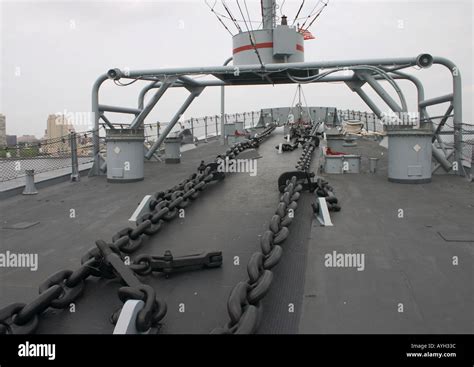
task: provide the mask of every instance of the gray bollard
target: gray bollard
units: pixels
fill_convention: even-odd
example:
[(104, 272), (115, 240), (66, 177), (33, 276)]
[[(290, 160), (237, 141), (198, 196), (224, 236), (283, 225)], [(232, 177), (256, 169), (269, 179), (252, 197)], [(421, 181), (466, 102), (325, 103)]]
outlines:
[(35, 186), (34, 179), (34, 170), (25, 170), (26, 175), (25, 178), (25, 187), (23, 192), (21, 193), (24, 195), (34, 195), (38, 193)]
[(377, 165), (379, 158), (369, 158), (369, 171), (370, 173), (375, 174), (377, 170)]
[(165, 140), (165, 163), (170, 164), (180, 163), (181, 154), (180, 150), (181, 148), (181, 139), (177, 137), (167, 137)]
[(77, 141), (76, 134), (75, 132), (71, 132), (69, 137), (71, 152), (71, 167), (72, 165), (71, 172), (70, 181), (73, 182), (79, 182), (80, 180), (79, 166), (78, 162), (77, 145)]

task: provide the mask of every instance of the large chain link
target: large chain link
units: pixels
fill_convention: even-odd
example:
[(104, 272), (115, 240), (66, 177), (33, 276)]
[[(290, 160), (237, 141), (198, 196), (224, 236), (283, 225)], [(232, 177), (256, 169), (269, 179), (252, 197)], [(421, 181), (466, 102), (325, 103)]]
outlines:
[[(112, 279), (117, 277), (113, 270), (105, 260), (97, 246), (88, 250), (81, 259), (81, 266), (75, 270), (61, 270), (48, 277), (39, 287), (39, 295), (28, 304), (20, 303), (13, 303), (0, 309), (0, 334), (32, 334), (38, 326), (39, 315), (49, 308), (64, 309), (82, 295), (86, 284), (86, 279), (90, 276)], [(112, 238), (111, 249), (119, 255), (134, 253), (141, 247), (146, 237), (156, 234), (165, 222), (170, 221), (177, 217), (179, 209), (185, 208), (191, 201), (196, 199), (211, 181), (223, 179), (223, 174), (217, 171), (217, 164), (213, 162), (169, 190), (155, 193), (149, 205), (150, 212), (142, 215), (137, 221), (135, 228), (127, 227), (117, 232)], [(144, 285), (138, 288), (124, 287), (119, 290), (119, 296), (122, 300), (131, 299), (140, 299), (145, 301), (145, 307), (137, 321), (137, 330), (144, 330), (152, 324), (159, 322), (166, 315), (166, 304), (155, 297), (154, 292), (149, 286)], [(271, 125), (249, 141), (245, 141), (235, 144), (226, 151), (224, 156), (218, 155), (215, 160), (226, 158), (233, 159), (241, 152), (246, 149), (255, 148), (274, 130), (275, 126)]]

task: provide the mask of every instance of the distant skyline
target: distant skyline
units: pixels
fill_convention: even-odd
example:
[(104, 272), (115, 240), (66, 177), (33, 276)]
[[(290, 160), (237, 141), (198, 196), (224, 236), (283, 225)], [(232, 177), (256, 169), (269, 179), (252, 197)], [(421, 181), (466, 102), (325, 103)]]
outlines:
[[(138, 69), (177, 66), (219, 65), (231, 55), (232, 38), (209, 10), (204, 1), (53, 1), (0, 1), (0, 112), (7, 116), (7, 134), (43, 136), (48, 115), (56, 113), (71, 113), (79, 117), (90, 112), (91, 87), (97, 77), (112, 67)], [(344, 1), (330, 0), (326, 9), (311, 30), (317, 39), (305, 42), (305, 60), (310, 61), (414, 56), (424, 52), (449, 58), (457, 64), (463, 77), (463, 121), (473, 123), (473, 117), (473, 8), (471, 0), (442, 1)], [(291, 105), (296, 85), (283, 86), (231, 87), (226, 89), (226, 113), (243, 112), (265, 108)], [(343, 84), (317, 84), (303, 87), (309, 105), (334, 107), (369, 111), (368, 107)], [(413, 71), (424, 82), (427, 98), (451, 92), (451, 77), (446, 69), (436, 66), (427, 70)], [(105, 83), (101, 97), (105, 104), (136, 106), (136, 97), (141, 83), (125, 88), (116, 87), (113, 83)], [(186, 113), (186, 117), (218, 114), (220, 110), (219, 88), (207, 88)], [(184, 91), (173, 90), (166, 95), (146, 122), (168, 121), (186, 96)], [(412, 85), (402, 80), (409, 107), (415, 109), (416, 95)], [(300, 1), (286, 0), (283, 11), (291, 20), (300, 5)], [(254, 19), (259, 17), (259, 2), (246, 0)], [(116, 115), (114, 122), (129, 122), (128, 116)], [(76, 124), (76, 131), (83, 131), (90, 127)]]

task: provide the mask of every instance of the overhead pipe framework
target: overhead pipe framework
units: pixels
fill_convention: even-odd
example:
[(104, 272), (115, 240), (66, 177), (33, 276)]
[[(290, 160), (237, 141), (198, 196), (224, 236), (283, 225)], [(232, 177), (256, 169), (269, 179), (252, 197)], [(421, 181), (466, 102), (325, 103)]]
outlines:
[[(391, 97), (379, 82), (388, 78), (369, 70), (359, 70), (365, 66), (376, 67), (383, 71), (392, 79), (404, 79), (412, 82), (417, 90), (417, 103), (420, 119), (431, 121), (426, 110), (428, 106), (451, 102), (446, 116), (453, 112), (454, 134), (454, 160), (458, 166), (457, 174), (464, 175), (462, 163), (462, 82), (459, 70), (453, 62), (445, 58), (432, 56), (428, 54), (422, 54), (416, 57), (402, 58), (371, 59), (271, 64), (259, 65), (228, 65), (233, 58), (230, 58), (221, 66), (178, 68), (168, 68), (137, 70), (124, 72), (119, 69), (112, 69), (98, 77), (92, 88), (92, 110), (94, 118), (94, 134), (93, 138), (94, 154), (94, 164), (89, 175), (104, 175), (105, 165), (101, 162), (99, 138), (100, 119), (103, 119), (109, 128), (115, 126), (105, 117), (105, 112), (129, 113), (135, 116), (128, 128), (140, 128), (146, 118), (169, 88), (185, 88), (191, 92), (165, 130), (145, 155), (148, 160), (152, 157), (184, 112), (206, 87), (221, 86), (221, 132), (223, 132), (224, 116), (224, 87), (234, 85), (217, 77), (232, 74), (237, 77), (242, 73), (250, 73), (270, 75), (274, 73), (293, 70), (310, 71), (341, 68), (346, 69), (354, 68), (354, 74), (350, 76), (329, 75), (318, 78), (311, 83), (345, 82), (349, 88), (357, 94), (380, 119), (384, 115), (382, 111), (361, 88), (366, 83), (377, 93), (393, 112), (398, 113), (408, 112), (403, 95), (397, 90), (401, 98), (401, 106)], [(139, 92), (137, 108), (103, 105), (99, 103), (99, 91), (103, 83), (108, 80), (117, 81), (121, 79), (152, 81)], [(423, 84), (417, 78), (400, 70), (415, 66), (427, 68), (434, 64), (442, 65), (447, 68), (452, 76), (452, 93), (425, 101)], [(445, 155), (436, 150), (435, 158), (446, 171), (452, 170), (452, 165), (439, 137), (437, 129), (434, 135), (442, 147)], [(212, 75), (217, 78), (213, 80), (195, 80), (192, 76)], [(145, 97), (153, 88), (158, 90), (145, 106)], [(255, 85), (251, 81), (240, 85)], [(442, 123), (446, 122), (444, 117)]]

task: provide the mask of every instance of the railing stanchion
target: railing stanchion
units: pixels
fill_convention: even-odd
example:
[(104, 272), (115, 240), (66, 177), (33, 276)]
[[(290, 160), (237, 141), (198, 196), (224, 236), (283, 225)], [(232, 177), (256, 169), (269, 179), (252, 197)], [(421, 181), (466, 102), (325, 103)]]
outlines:
[(79, 167), (78, 162), (77, 141), (76, 133), (75, 132), (71, 132), (69, 136), (69, 143), (71, 151), (71, 162), (72, 166), (71, 175), (71, 182), (76, 182), (80, 181)]

